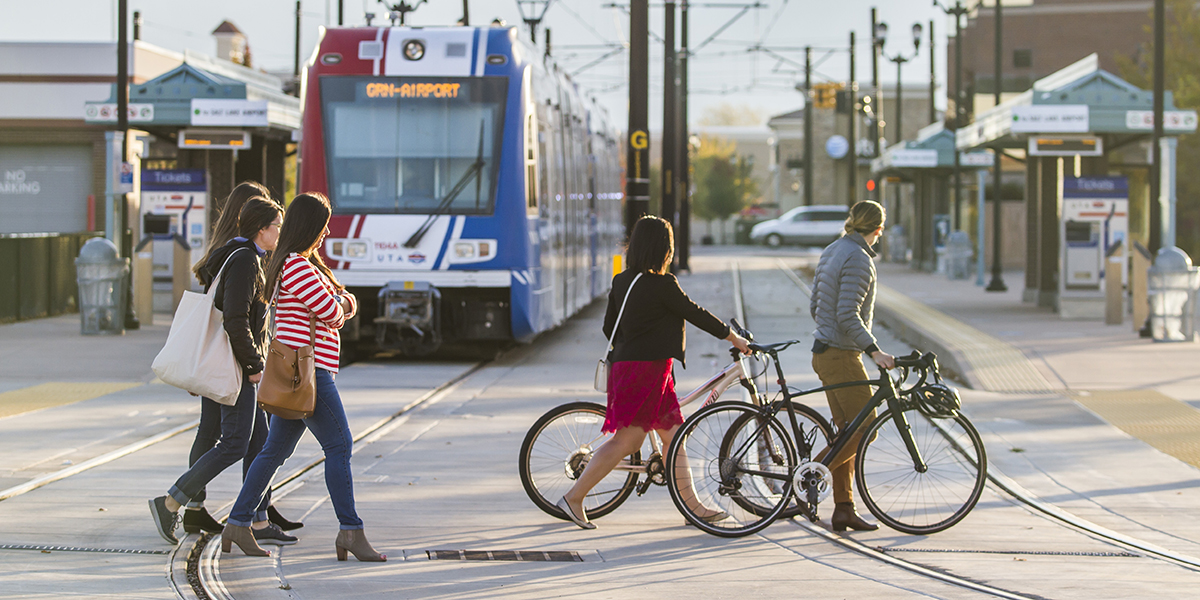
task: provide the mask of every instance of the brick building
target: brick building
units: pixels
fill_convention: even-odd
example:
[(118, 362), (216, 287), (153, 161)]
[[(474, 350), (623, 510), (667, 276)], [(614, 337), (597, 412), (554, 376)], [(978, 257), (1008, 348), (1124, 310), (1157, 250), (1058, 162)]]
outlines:
[[(1138, 57), (1143, 45), (1150, 43), (1152, 0), (1002, 0), (1002, 66), (1001, 89), (1003, 94), (1018, 94), (1030, 88), (1034, 81), (1061, 69), (1094, 52), (1098, 54), (1101, 69), (1119, 75), (1117, 56)], [(967, 113), (977, 113), (994, 106), (995, 0), (985, 0), (983, 5), (965, 21), (962, 38), (963, 48), (963, 85), (969, 104)], [(953, 86), (956, 38), (948, 38), (948, 79)]]

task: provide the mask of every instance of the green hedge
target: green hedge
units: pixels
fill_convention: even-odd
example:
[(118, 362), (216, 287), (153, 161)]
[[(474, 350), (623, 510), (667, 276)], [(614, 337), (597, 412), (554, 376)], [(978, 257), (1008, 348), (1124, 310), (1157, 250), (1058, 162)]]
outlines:
[(101, 236), (100, 232), (69, 233), (19, 234), (0, 235), (0, 323), (57, 315), (78, 311), (76, 273), (74, 262), (82, 246), (88, 239)]

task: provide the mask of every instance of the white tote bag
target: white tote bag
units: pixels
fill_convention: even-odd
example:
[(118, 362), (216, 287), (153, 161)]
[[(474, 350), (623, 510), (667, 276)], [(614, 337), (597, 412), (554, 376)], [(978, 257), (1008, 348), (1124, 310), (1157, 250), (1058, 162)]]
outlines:
[(608, 357), (613, 349), (612, 341), (615, 336), (618, 327), (626, 304), (633, 286), (642, 275), (642, 273), (638, 273), (628, 288), (612, 330), (604, 356), (598, 362), (594, 377), (594, 388), (600, 392), (607, 392), (607, 383), (610, 367), (610, 363)]
[(244, 249), (239, 249), (231, 253), (214, 279), (207, 294), (185, 291), (174, 317), (166, 343), (152, 363), (152, 370), (165, 383), (229, 406), (235, 405), (242, 386), (243, 372), (233, 353), (228, 335), (224, 329), (222, 312), (215, 307), (214, 299), (224, 269), (234, 254)]

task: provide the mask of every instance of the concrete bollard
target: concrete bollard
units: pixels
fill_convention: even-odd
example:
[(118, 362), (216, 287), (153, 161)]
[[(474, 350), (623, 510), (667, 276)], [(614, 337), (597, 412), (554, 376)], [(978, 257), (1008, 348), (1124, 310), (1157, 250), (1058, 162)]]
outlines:
[[(1152, 257), (1149, 251), (1139, 242), (1134, 241), (1133, 250), (1130, 254), (1130, 294), (1133, 330), (1137, 332), (1147, 325), (1149, 316), (1148, 283), (1148, 271), (1152, 264)], [(1148, 329), (1144, 336), (1149, 337)]]
[(1122, 280), (1122, 263), (1121, 256), (1110, 254), (1107, 259), (1107, 266), (1105, 276), (1105, 325), (1119, 325), (1123, 323), (1124, 309), (1124, 288)]
[(184, 291), (190, 289), (193, 277), (191, 270), (191, 250), (186, 240), (183, 236), (176, 234), (173, 241), (172, 286), (173, 293), (172, 306), (172, 313), (177, 309), (182, 298)]

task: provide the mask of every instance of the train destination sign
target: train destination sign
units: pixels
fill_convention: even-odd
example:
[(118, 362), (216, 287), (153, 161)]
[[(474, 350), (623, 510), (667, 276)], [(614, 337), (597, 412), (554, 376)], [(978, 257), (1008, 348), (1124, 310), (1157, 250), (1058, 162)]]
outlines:
[(457, 98), (463, 83), (406, 83), (400, 84), (393, 82), (368, 82), (363, 84), (363, 93), (368, 98)]

